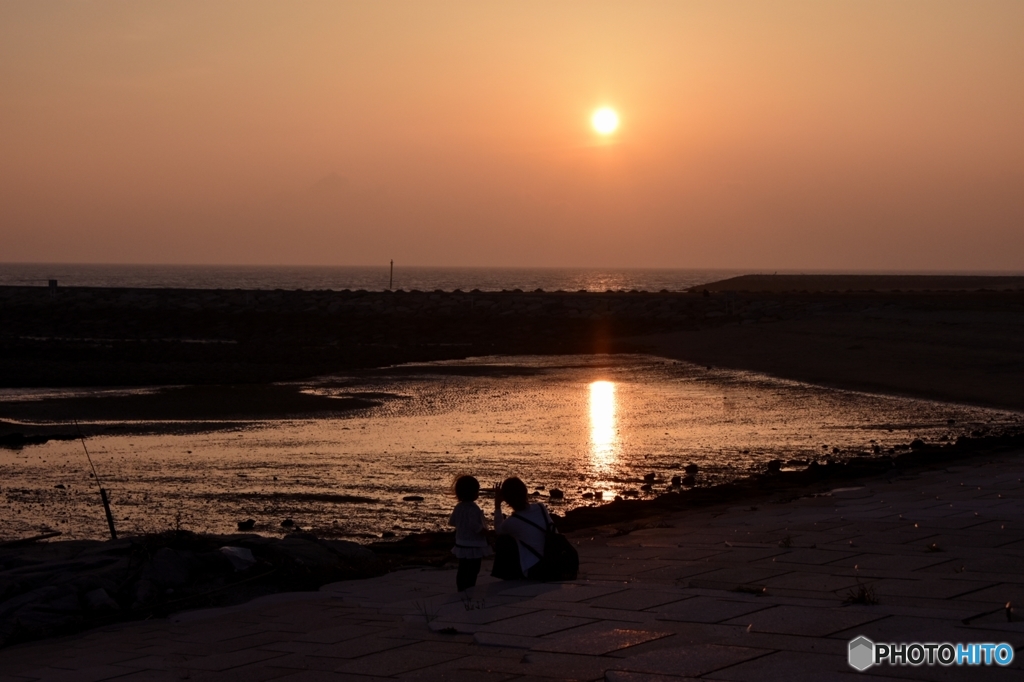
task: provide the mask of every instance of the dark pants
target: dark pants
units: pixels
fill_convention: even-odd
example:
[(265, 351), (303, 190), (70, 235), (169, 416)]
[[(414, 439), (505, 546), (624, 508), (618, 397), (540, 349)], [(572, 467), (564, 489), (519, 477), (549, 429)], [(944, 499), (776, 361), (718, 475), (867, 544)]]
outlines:
[(481, 568), (481, 559), (459, 559), (456, 578), (457, 588), (460, 592), (476, 585), (477, 578)]

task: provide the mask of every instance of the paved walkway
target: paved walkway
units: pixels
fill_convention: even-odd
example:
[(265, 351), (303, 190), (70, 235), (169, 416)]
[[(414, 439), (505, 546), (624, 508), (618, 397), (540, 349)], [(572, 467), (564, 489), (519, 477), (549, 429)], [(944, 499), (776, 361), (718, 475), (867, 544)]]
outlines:
[[(565, 584), (501, 583), (487, 578), (467, 597), (454, 593), (454, 570), (406, 570), (371, 580), (332, 584), (317, 593), (277, 595), (234, 608), (185, 613), (167, 620), (127, 624), (0, 650), (0, 682), (19, 680), (287, 680), (551, 680), (668, 681), (689, 677), (756, 682), (853, 679), (1024, 680), (1024, 647), (1009, 667), (874, 667), (860, 674), (847, 665), (847, 642), (860, 634), (878, 642), (1006, 642), (1021, 648), (1024, 637), (1024, 454), (891, 478), (787, 502), (764, 500), (755, 506), (707, 508), (628, 526), (574, 534), (584, 565), (580, 580)], [(843, 603), (856, 596), (878, 604)], [(1006, 602), (1020, 606), (1008, 621)]]

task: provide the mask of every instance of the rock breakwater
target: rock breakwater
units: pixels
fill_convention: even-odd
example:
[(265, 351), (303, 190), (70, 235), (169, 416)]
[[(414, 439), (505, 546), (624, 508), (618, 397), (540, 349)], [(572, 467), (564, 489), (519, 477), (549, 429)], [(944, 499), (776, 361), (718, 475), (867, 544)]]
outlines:
[(63, 541), (29, 544), (8, 543), (0, 546), (0, 645), (68, 632), (115, 621), (138, 619), (185, 609), (239, 603), (261, 595), (284, 591), (315, 590), (325, 583), (375, 576), (386, 572), (385, 565), (371, 550), (352, 542), (322, 539), (306, 533), (294, 533), (278, 539), (251, 534), (202, 535), (184, 531), (170, 531), (112, 541)]
[(255, 383), (303, 378), (333, 371), (406, 362), (453, 359), (472, 355), (582, 353), (636, 350), (626, 339), (636, 336), (733, 324), (774, 321), (866, 306), (851, 296), (838, 301), (823, 295), (791, 296), (649, 292), (485, 292), (255, 291), (233, 290), (60, 288), (55, 296), (42, 287), (0, 287), (0, 313), (5, 321), (0, 334), (0, 387)]

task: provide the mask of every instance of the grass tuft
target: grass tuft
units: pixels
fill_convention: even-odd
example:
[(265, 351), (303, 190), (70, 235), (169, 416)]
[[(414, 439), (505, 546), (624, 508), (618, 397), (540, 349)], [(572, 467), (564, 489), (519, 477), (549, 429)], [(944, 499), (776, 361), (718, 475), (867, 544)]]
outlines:
[(850, 590), (843, 601), (844, 604), (853, 605), (851, 604), (868, 605), (877, 605), (879, 602), (872, 585), (858, 584), (857, 588)]

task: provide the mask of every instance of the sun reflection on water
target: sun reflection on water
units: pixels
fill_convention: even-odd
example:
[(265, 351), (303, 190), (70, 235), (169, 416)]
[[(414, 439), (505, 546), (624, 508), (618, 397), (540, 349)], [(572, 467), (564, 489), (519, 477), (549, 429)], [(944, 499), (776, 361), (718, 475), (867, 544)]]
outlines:
[(590, 393), (589, 405), (590, 409), (591, 445), (593, 463), (598, 466), (607, 466), (615, 462), (617, 451), (616, 408), (615, 383), (608, 381), (594, 381), (589, 385)]

